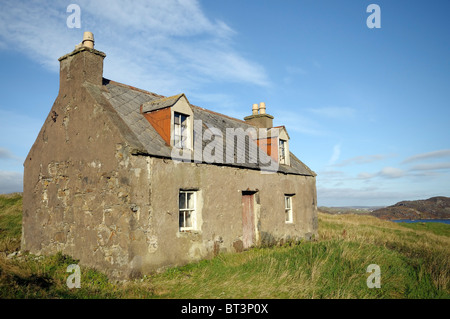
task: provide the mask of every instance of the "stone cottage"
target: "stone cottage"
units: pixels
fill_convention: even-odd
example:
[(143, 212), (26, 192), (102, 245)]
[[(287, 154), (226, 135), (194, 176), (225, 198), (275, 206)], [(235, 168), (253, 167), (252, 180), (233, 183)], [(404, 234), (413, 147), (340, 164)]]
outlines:
[(289, 135), (284, 126), (273, 127), (273, 117), (266, 113), (265, 103), (254, 104), (245, 120), (236, 119), (190, 104), (184, 93), (166, 97), (103, 78), (103, 61), (106, 55), (94, 48), (92, 34), (86, 33), (83, 42), (72, 52), (60, 58), (60, 84), (59, 93), (24, 163), (23, 224), (22, 250), (37, 254), (52, 254), (59, 251), (80, 260), (80, 265), (95, 267), (116, 278), (130, 278), (166, 267), (179, 265), (213, 256), (220, 252), (237, 252), (256, 246), (313, 238), (318, 232), (315, 173), (289, 151)]

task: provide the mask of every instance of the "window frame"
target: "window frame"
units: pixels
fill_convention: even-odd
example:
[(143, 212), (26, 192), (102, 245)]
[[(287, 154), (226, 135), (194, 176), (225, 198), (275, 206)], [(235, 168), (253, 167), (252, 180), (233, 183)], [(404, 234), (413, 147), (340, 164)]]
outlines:
[[(197, 190), (186, 190), (180, 189), (178, 199), (178, 223), (179, 231), (182, 232), (197, 230)], [(191, 226), (186, 226), (186, 213), (190, 212), (190, 222)], [(184, 203), (185, 201), (185, 207), (183, 208), (180, 207), (181, 203), (180, 197), (183, 193), (185, 197)], [(189, 207), (188, 198), (187, 194), (192, 194), (192, 208)], [(183, 224), (181, 218), (181, 217), (183, 214)]]
[(287, 164), (287, 140), (286, 140), (279, 138), (278, 146), (279, 162), (281, 164)]
[[(173, 139), (174, 147), (181, 149), (190, 149), (190, 138), (189, 136), (190, 132), (189, 127), (190, 115), (185, 114), (180, 112), (174, 111), (173, 114)], [(176, 123), (178, 118), (180, 119), (180, 123)]]
[(284, 213), (285, 219), (285, 223), (288, 224), (292, 224), (294, 223), (293, 216), (293, 209), (292, 205), (293, 201), (293, 195), (291, 194), (285, 194), (284, 197), (284, 209), (285, 215)]

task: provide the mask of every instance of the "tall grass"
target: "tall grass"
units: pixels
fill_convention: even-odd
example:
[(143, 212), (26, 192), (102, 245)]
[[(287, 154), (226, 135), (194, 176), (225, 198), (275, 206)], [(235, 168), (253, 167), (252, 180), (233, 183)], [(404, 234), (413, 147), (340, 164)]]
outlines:
[[(266, 248), (257, 248), (241, 253), (223, 253), (212, 259), (169, 269), (163, 273), (150, 275), (131, 282), (113, 282), (100, 272), (82, 267), (81, 289), (70, 289), (66, 287), (67, 266), (78, 261), (60, 254), (47, 257), (28, 255), (17, 258), (6, 258), (7, 254), (19, 247), (10, 241), (20, 238), (20, 223), (21, 205), (19, 199), (6, 201), (0, 195), (0, 230), (0, 298), (220, 298), (418, 298), (449, 298), (450, 238), (448, 232), (450, 225), (431, 225), (417, 229), (368, 216), (319, 214), (319, 240), (312, 242), (301, 242), (296, 244)], [(381, 270), (381, 288), (368, 288), (366, 283), (369, 275), (366, 271), (369, 264), (378, 264)]]
[(19, 248), (20, 246), (21, 227), (22, 221), (22, 195), (18, 193), (7, 195), (0, 195), (0, 251), (13, 251)]

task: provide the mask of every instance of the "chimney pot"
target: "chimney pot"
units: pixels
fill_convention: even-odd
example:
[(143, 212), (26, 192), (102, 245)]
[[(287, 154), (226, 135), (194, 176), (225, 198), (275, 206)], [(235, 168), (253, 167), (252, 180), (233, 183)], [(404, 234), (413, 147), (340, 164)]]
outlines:
[(86, 31), (83, 35), (82, 46), (92, 49), (94, 48), (94, 36), (92, 32)]
[(266, 114), (266, 106), (264, 102), (261, 102), (260, 104), (259, 111), (260, 109), (260, 114)]
[(252, 109), (252, 115), (257, 115), (258, 113), (258, 108), (259, 110), (258, 104), (253, 104)]

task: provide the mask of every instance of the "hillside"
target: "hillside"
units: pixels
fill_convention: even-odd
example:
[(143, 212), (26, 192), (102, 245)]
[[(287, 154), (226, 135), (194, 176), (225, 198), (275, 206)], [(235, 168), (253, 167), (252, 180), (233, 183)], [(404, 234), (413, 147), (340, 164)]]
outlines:
[(403, 201), (397, 203), (391, 206), (375, 210), (369, 214), (371, 215), (385, 220), (402, 219), (450, 219), (450, 198), (441, 196), (439, 197), (433, 197), (425, 200)]

